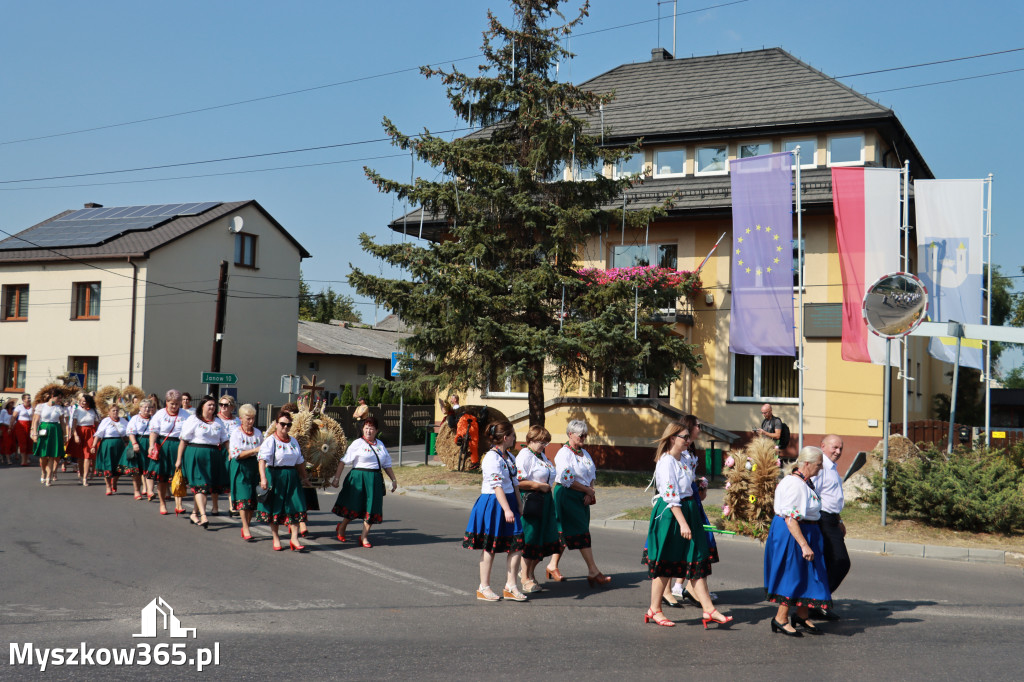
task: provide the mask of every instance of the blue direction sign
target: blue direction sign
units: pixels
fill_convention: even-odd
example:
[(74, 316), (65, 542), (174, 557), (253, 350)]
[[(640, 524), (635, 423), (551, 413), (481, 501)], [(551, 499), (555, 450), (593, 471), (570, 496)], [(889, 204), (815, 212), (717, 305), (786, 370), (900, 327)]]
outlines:
[(208, 384), (229, 385), (237, 383), (237, 375), (232, 373), (208, 372), (202, 372), (201, 383)]
[(400, 376), (403, 359), (403, 354), (399, 352), (392, 352), (391, 361), (391, 376), (395, 377)]
[(68, 373), (68, 378), (67, 385), (73, 387), (84, 387), (85, 383), (85, 373)]

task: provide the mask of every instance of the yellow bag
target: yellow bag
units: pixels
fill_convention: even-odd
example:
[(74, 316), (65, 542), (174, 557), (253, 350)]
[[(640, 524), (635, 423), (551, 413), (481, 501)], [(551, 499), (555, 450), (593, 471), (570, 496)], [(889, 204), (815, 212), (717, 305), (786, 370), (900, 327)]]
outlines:
[(171, 495), (175, 497), (186, 497), (188, 493), (187, 486), (187, 482), (183, 474), (182, 469), (177, 468), (171, 482)]

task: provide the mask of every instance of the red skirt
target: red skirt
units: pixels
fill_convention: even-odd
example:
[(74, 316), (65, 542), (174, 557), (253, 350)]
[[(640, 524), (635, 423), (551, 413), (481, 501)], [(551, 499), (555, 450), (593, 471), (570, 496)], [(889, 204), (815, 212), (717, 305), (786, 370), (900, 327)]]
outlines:
[(76, 425), (75, 432), (78, 436), (80, 442), (76, 443), (73, 435), (67, 443), (66, 450), (68, 456), (77, 459), (92, 459), (93, 455), (91, 451), (92, 441), (97, 427), (92, 425), (88, 426)]
[(16, 442), (15, 438), (13, 428), (6, 425), (0, 426), (0, 454), (5, 455), (14, 454)]
[(30, 421), (25, 421), (17, 420), (14, 429), (14, 435), (18, 448), (20, 452), (26, 453), (31, 451), (30, 436)]

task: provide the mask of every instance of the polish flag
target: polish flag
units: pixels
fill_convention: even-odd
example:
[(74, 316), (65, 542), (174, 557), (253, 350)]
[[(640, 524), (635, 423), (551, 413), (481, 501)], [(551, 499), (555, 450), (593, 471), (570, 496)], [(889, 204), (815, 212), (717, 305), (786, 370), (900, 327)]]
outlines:
[[(850, 167), (832, 169), (833, 200), (843, 291), (842, 330), (842, 358), (849, 361), (885, 364), (885, 340), (870, 333), (862, 314), (863, 301), (867, 288), (882, 276), (900, 271), (900, 224), (900, 169)], [(889, 364), (899, 366), (899, 349), (894, 346)]]

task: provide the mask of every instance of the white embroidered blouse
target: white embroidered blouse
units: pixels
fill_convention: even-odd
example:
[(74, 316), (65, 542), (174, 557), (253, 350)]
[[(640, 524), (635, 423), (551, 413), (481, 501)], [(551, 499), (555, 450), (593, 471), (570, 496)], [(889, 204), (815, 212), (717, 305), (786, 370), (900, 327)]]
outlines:
[(801, 521), (814, 521), (820, 519), (821, 503), (817, 494), (799, 477), (795, 475), (786, 475), (778, 485), (775, 492), (774, 511), (776, 515)]
[(268, 466), (294, 466), (304, 462), (300, 446), (294, 437), (290, 437), (288, 442), (283, 442), (273, 435), (265, 439), (258, 454), (258, 459), (265, 461)]
[(180, 438), (184, 441), (195, 444), (210, 445), (219, 445), (228, 440), (229, 437), (223, 425), (216, 420), (207, 423), (197, 416), (190, 416), (185, 422), (181, 429)]
[(656, 487), (660, 497), (664, 500), (669, 507), (679, 507), (683, 499), (692, 496), (692, 486), (694, 479), (694, 466), (686, 461), (683, 456), (677, 461), (672, 455), (665, 453), (658, 460), (655, 471)]
[(149, 432), (149, 426), (151, 419), (143, 419), (140, 415), (136, 414), (129, 420), (126, 431), (127, 435), (144, 436), (148, 436)]
[(556, 455), (554, 463), (557, 475), (556, 482), (564, 487), (570, 487), (574, 481), (583, 485), (591, 488), (596, 478), (596, 467), (587, 450), (582, 450), (580, 455), (574, 454), (567, 446), (563, 446)]
[(229, 459), (237, 459), (240, 453), (249, 450), (260, 447), (263, 440), (263, 435), (259, 428), (253, 427), (253, 431), (252, 435), (247, 435), (240, 427), (230, 433), (229, 454)]
[(179, 438), (184, 421), (191, 416), (180, 409), (177, 414), (173, 416), (167, 413), (166, 409), (162, 408), (150, 419), (150, 433), (169, 438)]
[(101, 438), (119, 438), (126, 435), (127, 420), (123, 418), (115, 421), (106, 416), (101, 422), (94, 435), (94, 441), (98, 442)]
[(481, 494), (495, 494), (495, 490), (500, 487), (506, 495), (514, 494), (518, 480), (516, 470), (516, 460), (509, 455), (501, 453), (496, 449), (492, 449), (485, 454), (480, 465), (483, 476)]
[(516, 457), (517, 477), (519, 481), (530, 481), (547, 484), (553, 487), (556, 479), (555, 465), (542, 452), (538, 455), (525, 446)]
[[(350, 444), (342, 461), (346, 467), (361, 469), (371, 469), (375, 470), (392, 468), (392, 460), (385, 446), (379, 439), (375, 439), (372, 446), (363, 438), (358, 438)], [(378, 457), (381, 462), (378, 466)]]

